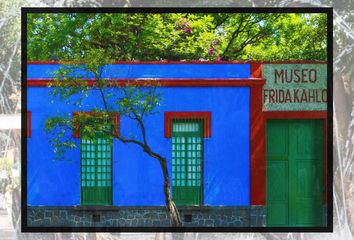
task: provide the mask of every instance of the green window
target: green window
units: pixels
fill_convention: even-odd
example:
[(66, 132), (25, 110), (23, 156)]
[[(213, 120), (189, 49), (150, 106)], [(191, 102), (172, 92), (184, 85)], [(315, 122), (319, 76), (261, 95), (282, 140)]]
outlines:
[(81, 205), (112, 205), (112, 147), (111, 140), (102, 136), (98, 136), (94, 139), (89, 139), (81, 138)]
[(203, 136), (202, 134), (203, 124), (202, 120), (189, 120), (173, 120), (172, 133), (172, 193), (174, 201), (178, 205), (202, 205), (202, 178), (203, 180), (202, 172), (203, 150)]

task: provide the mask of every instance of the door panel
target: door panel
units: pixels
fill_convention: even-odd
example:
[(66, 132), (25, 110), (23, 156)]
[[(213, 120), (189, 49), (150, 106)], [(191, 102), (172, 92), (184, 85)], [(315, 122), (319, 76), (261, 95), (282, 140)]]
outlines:
[(268, 165), (267, 169), (267, 173), (272, 176), (268, 181), (268, 186), (271, 186), (267, 190), (267, 195), (269, 204), (267, 206), (268, 210), (270, 214), (269, 215), (268, 222), (275, 226), (288, 226), (288, 221), (289, 189), (288, 190), (289, 185), (288, 178), (288, 161), (271, 161)]
[(202, 199), (200, 198), (202, 197), (201, 194), (200, 187), (192, 187), (188, 186), (190, 187), (173, 187), (172, 195), (175, 200), (177, 205), (200, 205)]
[(293, 222), (295, 226), (321, 226), (323, 221), (323, 168), (324, 156), (323, 152), (324, 150), (323, 121), (319, 120), (294, 120), (292, 123), (292, 132), (291, 132), (296, 139), (292, 156), (293, 159), (292, 164), (293, 171), (291, 174), (293, 178), (294, 188), (292, 193), (294, 218)]
[(271, 123), (267, 125), (267, 156), (271, 158), (272, 160), (276, 160), (280, 158), (283, 160), (287, 160), (288, 155), (288, 151), (289, 145), (287, 140), (288, 138), (289, 130), (289, 126), (288, 122), (281, 121), (277, 120), (272, 120), (272, 122)]
[(323, 162), (324, 126), (322, 120), (269, 120), (267, 123), (267, 226), (322, 226), (323, 222), (323, 199), (322, 195), (323, 183)]

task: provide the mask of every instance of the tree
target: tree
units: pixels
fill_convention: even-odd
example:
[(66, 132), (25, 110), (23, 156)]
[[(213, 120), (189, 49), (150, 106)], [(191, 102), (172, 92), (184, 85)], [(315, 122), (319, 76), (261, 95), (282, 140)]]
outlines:
[[(134, 144), (140, 147), (142, 151), (159, 162), (164, 179), (163, 190), (165, 198), (165, 203), (170, 219), (172, 226), (181, 226), (182, 222), (177, 208), (172, 199), (170, 188), (170, 180), (168, 171), (166, 158), (153, 150), (150, 146), (146, 134), (146, 129), (144, 124), (144, 120), (146, 116), (157, 113), (161, 100), (161, 95), (156, 88), (160, 84), (155, 81), (143, 81), (133, 80), (122, 83), (102, 79), (102, 75), (105, 65), (112, 63), (103, 49), (92, 49), (87, 51), (83, 59), (80, 59), (79, 63), (63, 66), (55, 74), (55, 80), (50, 85), (52, 95), (64, 101), (68, 104), (80, 105), (84, 97), (88, 97), (90, 91), (98, 91), (102, 107), (97, 107), (93, 109), (93, 114), (90, 115), (82, 113), (73, 118), (70, 116), (57, 116), (46, 119), (46, 131), (52, 134), (51, 143), (54, 147), (54, 151), (57, 153), (56, 157), (61, 158), (67, 149), (72, 149), (77, 147), (70, 135), (70, 131), (80, 130), (82, 138), (89, 140), (94, 141), (96, 133), (103, 133), (107, 138), (111, 139), (116, 138), (120, 141), (127, 144)], [(115, 112), (119, 112), (120, 116), (124, 116), (137, 123), (141, 133), (141, 137), (128, 137), (118, 134), (116, 129), (120, 127), (112, 123), (110, 115)], [(88, 86), (86, 82), (82, 80), (80, 76), (75, 76), (74, 73), (78, 69), (82, 69), (94, 75), (94, 86)], [(120, 89), (120, 94), (113, 94), (106, 88)]]
[(293, 60), (297, 59), (326, 60), (326, 14), (263, 14), (257, 13), (241, 14), (221, 13), (217, 14), (205, 13), (192, 13), (130, 14), (79, 14), (29, 14), (28, 21), (28, 54), (29, 60), (37, 61), (60, 60), (71, 60), (76, 57), (82, 57), (86, 51), (93, 47), (106, 49), (111, 59), (118, 60), (138, 61), (167, 60), (172, 61), (191, 60)]

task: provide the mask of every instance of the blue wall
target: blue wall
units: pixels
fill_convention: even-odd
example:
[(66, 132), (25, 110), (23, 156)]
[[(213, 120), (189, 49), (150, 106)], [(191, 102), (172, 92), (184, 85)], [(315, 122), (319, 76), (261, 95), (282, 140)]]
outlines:
[[(213, 88), (201, 87), (165, 87), (157, 89), (162, 93), (163, 102), (160, 108), (160, 114), (150, 116), (145, 119), (148, 140), (154, 150), (167, 158), (169, 170), (171, 176), (171, 139), (164, 138), (164, 119), (163, 112), (168, 111), (212, 111), (212, 137), (204, 139), (204, 204), (213, 206), (226, 205), (249, 205), (250, 200), (249, 131), (249, 102), (250, 95), (248, 87), (217, 87)], [(27, 173), (28, 177), (28, 205), (67, 206), (80, 204), (80, 149), (76, 149), (66, 153), (65, 160), (55, 162), (53, 150), (48, 141), (49, 137), (44, 130), (45, 119), (52, 116), (67, 114), (71, 115), (75, 111), (90, 111), (95, 105), (102, 108), (97, 91), (92, 91), (89, 97), (85, 99), (81, 108), (61, 103), (48, 94), (49, 90), (44, 87), (28, 87), (27, 109), (32, 112), (31, 124), (32, 134), (28, 141)], [(164, 205), (163, 184), (162, 174), (157, 160), (149, 157), (134, 145), (123, 144), (114, 139), (113, 156), (113, 204), (121, 206), (151, 206)], [(121, 135), (140, 135), (135, 123), (128, 119), (121, 117)], [(112, 91), (118, 94), (118, 90), (113, 88), (106, 91)]]
[[(107, 65), (104, 70), (102, 77), (105, 78), (248, 78), (250, 75), (250, 65), (245, 63), (246, 64), (164, 64), (160, 65), (156, 64), (119, 64)], [(62, 66), (58, 64), (27, 64), (27, 78), (49, 78), (54, 77), (50, 74), (58, 69)], [(81, 77), (92, 78), (93, 75), (81, 70), (77, 70), (75, 73)]]
[[(146, 126), (148, 130), (148, 138), (151, 142), (152, 148), (168, 158), (169, 167), (171, 164), (171, 139), (165, 139), (163, 133), (164, 126), (163, 111), (212, 111), (212, 138), (205, 139), (204, 160), (204, 188), (205, 204), (216, 205), (249, 205), (249, 88), (222, 88), (161, 88), (165, 104), (161, 108), (161, 114), (146, 118)], [(93, 92), (82, 108), (75, 108), (67, 104), (50, 103), (51, 99), (46, 88), (28, 88), (28, 110), (32, 112), (32, 135), (28, 142), (28, 205), (76, 205), (80, 203), (80, 160), (79, 149), (70, 152), (65, 159), (73, 161), (53, 161), (54, 151), (48, 142), (48, 137), (44, 131), (44, 123), (46, 118), (57, 115), (92, 109), (92, 106), (97, 106), (97, 97)], [(157, 160), (148, 157), (138, 148), (133, 145), (121, 144), (115, 139), (114, 150), (114, 205), (163, 205), (162, 176)], [(121, 131), (123, 135), (138, 133), (135, 123), (122, 117), (121, 122)]]

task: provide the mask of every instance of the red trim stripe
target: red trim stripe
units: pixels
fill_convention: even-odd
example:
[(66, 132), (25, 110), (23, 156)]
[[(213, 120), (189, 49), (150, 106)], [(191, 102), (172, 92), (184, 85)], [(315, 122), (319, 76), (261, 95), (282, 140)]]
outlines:
[(257, 63), (253, 62), (255, 63), (251, 63), (251, 77), (254, 78), (262, 78), (262, 65), (261, 63)]
[[(250, 79), (202, 79), (198, 80), (194, 79), (165, 79), (151, 80), (147, 79), (143, 80), (144, 79), (138, 80), (134, 80), (135, 86), (146, 86), (146, 81), (150, 81), (152, 83), (156, 83), (157, 86), (164, 87), (226, 87), (245, 86), (262, 85), (265, 83), (265, 79), (256, 78)], [(52, 80), (46, 79), (32, 79), (27, 81), (27, 86), (32, 87), (47, 87)], [(110, 79), (107, 86), (114, 87), (120, 86), (125, 86), (132, 80), (122, 80)], [(88, 86), (97, 86), (97, 80), (84, 80)]]
[(266, 193), (266, 158), (265, 131), (265, 127), (264, 116), (262, 110), (262, 87), (261, 85), (250, 88), (250, 187), (251, 195), (250, 197), (251, 205), (265, 205)]
[(204, 138), (208, 138), (211, 137), (211, 112), (165, 112), (164, 115), (164, 132), (165, 138), (171, 138), (172, 136), (172, 120), (175, 119), (201, 119), (204, 121), (203, 136)]
[[(205, 61), (195, 60), (193, 61), (114, 61), (113, 64), (248, 64), (252, 63), (267, 64), (326, 64), (327, 62), (328, 61), (316, 60), (294, 60), (272, 61), (260, 61), (262, 60), (256, 61), (245, 61), (241, 60), (223, 61)], [(67, 61), (69, 62), (51, 61), (28, 61), (27, 64), (69, 64), (74, 62)]]

